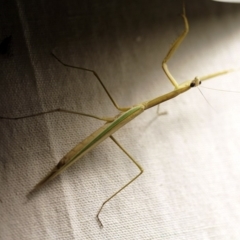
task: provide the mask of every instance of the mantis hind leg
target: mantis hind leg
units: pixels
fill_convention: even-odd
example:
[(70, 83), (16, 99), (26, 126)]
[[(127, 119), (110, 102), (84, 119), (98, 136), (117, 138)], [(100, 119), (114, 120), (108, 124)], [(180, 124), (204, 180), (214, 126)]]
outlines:
[(174, 53), (178, 48), (182, 42), (185, 38), (189, 31), (189, 26), (185, 11), (185, 7), (183, 3), (183, 11), (182, 16), (184, 21), (184, 25), (185, 27), (183, 31), (179, 36), (174, 42), (170, 49), (169, 50), (167, 54), (162, 62), (162, 66), (163, 70), (170, 81), (175, 88), (176, 89), (180, 88), (179, 87), (179, 85), (172, 75), (168, 69), (167, 63), (170, 58), (171, 58)]
[(117, 191), (106, 200), (103, 202), (96, 216), (98, 222), (100, 227), (101, 227), (102, 229), (103, 225), (99, 217), (100, 214), (103, 208), (107, 202), (108, 202), (119, 193), (123, 190), (134, 181), (143, 173), (143, 169), (131, 155), (123, 148), (113, 136), (110, 136), (110, 137), (117, 145), (130, 159), (138, 168), (140, 170), (139, 174), (138, 174), (133, 178), (126, 184)]
[(70, 65), (65, 63), (61, 60), (52, 52), (53, 57), (59, 62), (63, 65), (67, 67), (76, 69), (83, 70), (89, 72), (90, 72), (94, 75), (101, 85), (111, 101), (116, 108), (120, 111), (126, 111), (130, 109), (130, 107), (126, 108), (120, 107), (118, 105), (109, 92), (105, 86), (103, 82), (97, 73), (97, 72), (91, 69), (75, 66)]

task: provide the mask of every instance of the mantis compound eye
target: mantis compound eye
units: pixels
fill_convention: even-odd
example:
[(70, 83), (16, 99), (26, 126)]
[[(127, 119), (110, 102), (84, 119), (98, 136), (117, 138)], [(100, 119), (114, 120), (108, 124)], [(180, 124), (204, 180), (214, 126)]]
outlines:
[(195, 85), (195, 82), (191, 82), (190, 87), (195, 87), (196, 83)]
[(195, 78), (191, 83), (190, 86), (191, 87), (199, 86), (201, 83), (200, 79), (196, 77)]

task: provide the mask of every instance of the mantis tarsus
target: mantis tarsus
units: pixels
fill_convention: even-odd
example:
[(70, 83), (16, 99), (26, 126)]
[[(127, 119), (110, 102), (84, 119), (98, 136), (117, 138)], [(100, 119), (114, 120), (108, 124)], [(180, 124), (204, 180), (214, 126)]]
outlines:
[(112, 135), (116, 131), (139, 115), (145, 110), (158, 105), (163, 102), (171, 99), (191, 89), (191, 88), (199, 86), (201, 82), (214, 77), (228, 73), (233, 70), (227, 70), (211, 74), (201, 77), (196, 77), (192, 80), (186, 81), (180, 84), (173, 77), (168, 69), (167, 63), (186, 36), (189, 30), (188, 21), (185, 12), (184, 6), (182, 15), (185, 27), (184, 30), (175, 41), (169, 50), (162, 63), (162, 68), (170, 82), (174, 86), (174, 90), (148, 101), (137, 104), (132, 107), (119, 107), (110, 94), (97, 73), (93, 70), (69, 65), (63, 62), (53, 53), (54, 58), (59, 62), (65, 66), (91, 72), (96, 78), (102, 86), (108, 96), (113, 104), (120, 112), (118, 115), (110, 118), (98, 117), (93, 115), (62, 109), (56, 109), (27, 116), (15, 118), (0, 117), (3, 119), (18, 119), (37, 116), (44, 114), (56, 112), (63, 112), (81, 115), (94, 118), (105, 121), (105, 124), (94, 132), (84, 140), (81, 142), (62, 158), (55, 168), (43, 179), (40, 181), (30, 193), (31, 193), (47, 182), (55, 177), (103, 141), (107, 138), (110, 137), (113, 141), (131, 160), (138, 168), (140, 172), (131, 180), (103, 202), (96, 216), (100, 227), (103, 227), (99, 216), (105, 204), (135, 180), (143, 173), (143, 169), (137, 162), (118, 142)]

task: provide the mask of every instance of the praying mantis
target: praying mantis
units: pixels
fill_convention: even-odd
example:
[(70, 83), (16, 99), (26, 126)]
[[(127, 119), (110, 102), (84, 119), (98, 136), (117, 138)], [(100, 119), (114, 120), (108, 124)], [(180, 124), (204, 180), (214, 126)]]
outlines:
[(178, 48), (188, 33), (189, 27), (184, 6), (182, 16), (185, 27), (183, 31), (171, 46), (162, 63), (163, 70), (174, 88), (173, 90), (163, 95), (150, 100), (135, 105), (131, 107), (120, 107), (114, 100), (97, 73), (93, 70), (81, 67), (71, 66), (63, 62), (53, 53), (52, 54), (57, 61), (64, 66), (82, 70), (92, 73), (99, 82), (113, 104), (119, 112), (116, 116), (108, 118), (100, 117), (88, 114), (66, 110), (67, 109), (56, 109), (27, 116), (15, 118), (3, 118), (6, 119), (18, 119), (30, 117), (34, 117), (45, 114), (56, 112), (63, 112), (81, 115), (105, 121), (104, 125), (98, 129), (72, 149), (72, 150), (65, 155), (51, 172), (36, 185), (30, 194), (46, 183), (54, 178), (102, 142), (109, 137), (128, 157), (139, 169), (139, 173), (127, 183), (103, 202), (96, 216), (100, 227), (104, 227), (100, 219), (100, 214), (104, 206), (114, 197), (139, 177), (143, 172), (143, 168), (138, 163), (120, 144), (112, 135), (114, 133), (126, 124), (142, 113), (146, 110), (178, 96), (194, 87), (199, 86), (203, 80), (204, 81), (230, 72), (233, 70), (227, 70), (215, 73), (200, 77), (195, 77), (194, 79), (186, 81), (180, 84), (175, 80), (168, 68), (167, 63)]

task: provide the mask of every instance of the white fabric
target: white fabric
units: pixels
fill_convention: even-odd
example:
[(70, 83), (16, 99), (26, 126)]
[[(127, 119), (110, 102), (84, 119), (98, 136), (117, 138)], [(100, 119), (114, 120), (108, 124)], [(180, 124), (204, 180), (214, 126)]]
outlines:
[[(29, 200), (26, 195), (57, 163), (69, 150), (104, 123), (103, 122), (71, 114), (56, 113), (13, 121), (0, 119), (1, 142), (0, 161), (0, 239), (6, 240), (19, 239), (146, 239), (177, 240), (240, 239), (240, 112), (239, 108), (240, 94), (201, 89), (209, 104), (205, 100), (197, 88), (162, 104), (159, 110), (168, 114), (158, 117), (155, 108), (148, 110), (113, 135), (144, 169), (144, 173), (137, 180), (106, 204), (100, 215), (104, 228), (100, 229), (95, 218), (102, 203), (138, 173), (138, 169), (111, 140), (107, 140), (58, 177), (41, 189)], [(161, 69), (161, 63), (170, 45), (184, 27), (179, 15), (181, 8), (179, 1), (110, 1), (104, 4), (100, 1), (31, 1), (17, 0), (1, 2), (1, 39), (12, 34), (11, 52), (0, 57), (0, 115), (8, 117), (22, 116), (58, 108), (63, 108), (103, 116), (114, 116), (117, 112), (92, 73), (65, 68), (51, 56), (50, 52), (55, 47), (54, 53), (67, 63), (93, 69), (99, 74), (109, 91), (120, 106), (130, 106), (168, 92), (173, 89)], [(195, 0), (186, 4), (190, 23), (190, 33), (169, 63), (169, 68), (179, 82), (210, 73), (240, 66), (240, 34), (239, 30), (240, 14), (240, 5), (228, 5), (221, 3)], [(203, 83), (207, 86), (220, 89), (240, 91), (239, 71)]]

